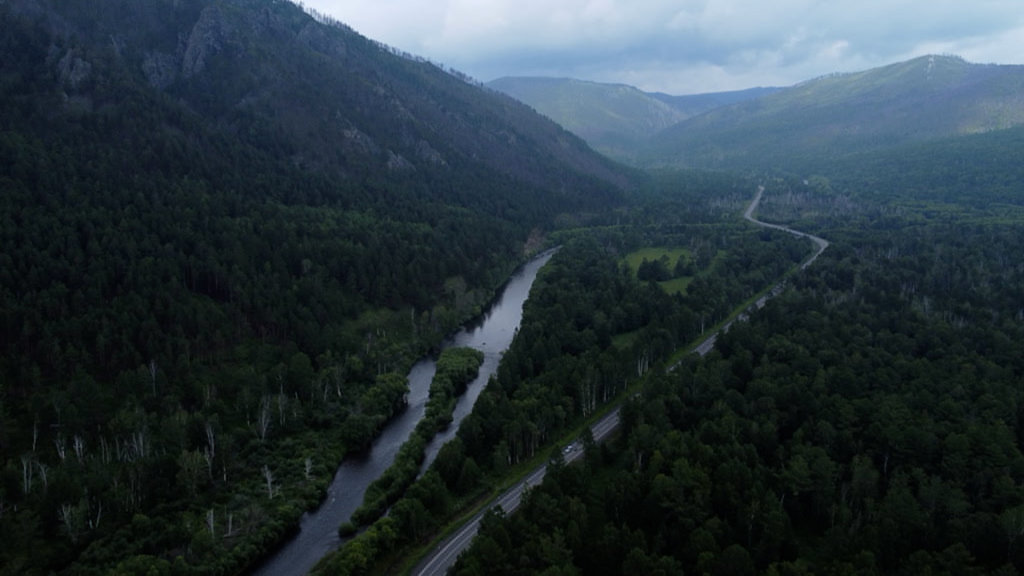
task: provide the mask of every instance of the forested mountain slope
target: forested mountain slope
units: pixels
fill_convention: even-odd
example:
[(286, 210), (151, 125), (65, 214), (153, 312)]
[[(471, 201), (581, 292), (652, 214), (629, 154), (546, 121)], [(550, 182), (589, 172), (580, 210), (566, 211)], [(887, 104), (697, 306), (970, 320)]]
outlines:
[(10, 0), (0, 4), (0, 450), (0, 574), (132, 572), (136, 570), (234, 574), (290, 531), (303, 509), (315, 503), (342, 454), (365, 447), (383, 421), (403, 406), (405, 367), (483, 305), (521, 256), (530, 231), (547, 231), (558, 218), (593, 216), (620, 202), (633, 177), (587, 148), (582, 141), (513, 100), (481, 89), (431, 64), (402, 56), (336, 23), (311, 17), (289, 2), (270, 0), (83, 1)]
[[(1024, 331), (1021, 171), (1010, 155), (985, 154), (985, 145), (1000, 142), (1018, 152), (1019, 128), (935, 145), (900, 148), (912, 156), (900, 168), (899, 156), (883, 171), (849, 169), (834, 180), (767, 178), (758, 218), (816, 230), (830, 241), (829, 249), (809, 267), (790, 277), (783, 291), (745, 321), (733, 324), (705, 357), (689, 356), (672, 370), (652, 370), (643, 376), (643, 391), (623, 403), (618, 437), (598, 447), (584, 437), (585, 457), (568, 467), (554, 451), (543, 485), (530, 491), (514, 514), (488, 513), (481, 521), (479, 535), (451, 572), (458, 575), (599, 574), (840, 574), (945, 575), (1018, 574), (1024, 566), (1024, 450), (1024, 359), (1019, 350)], [(658, 319), (669, 319), (689, 303), (683, 298), (659, 304)], [(957, 150), (992, 162), (969, 162), (947, 169)], [(947, 177), (938, 195), (928, 187)]]
[(628, 156), (637, 144), (651, 135), (688, 117), (683, 112), (631, 86), (558, 78), (504, 77), (487, 83), (488, 87), (507, 94), (531, 106), (589, 142), (595, 148), (614, 157)]
[(1024, 66), (972, 64), (956, 57), (928, 56), (854, 74), (842, 74), (811, 80), (764, 97), (721, 108), (680, 123), (656, 135), (643, 155), (641, 164), (714, 168), (803, 168), (850, 153), (886, 149), (903, 144), (1004, 129), (1024, 123)]
[(740, 90), (681, 95), (675, 95), (658, 92), (648, 93), (651, 97), (666, 103), (680, 111), (688, 117), (696, 116), (717, 108), (759, 98), (775, 92), (783, 88), (773, 87), (756, 87)]
[(487, 83), (488, 87), (506, 93), (531, 106), (581, 137), (596, 149), (614, 158), (629, 160), (636, 156), (637, 148), (654, 135), (686, 119), (718, 107), (762, 96), (776, 90), (771, 88), (758, 88), (740, 91), (678, 96), (659, 93), (647, 93), (629, 85), (603, 83), (564, 78), (524, 77), (503, 77)]
[(577, 139), (512, 100), (495, 96), (430, 64), (393, 51), (333, 21), (324, 26), (285, 0), (192, 0), (139, 3), (114, 0), (99, 2), (41, 2), (21, 0), (8, 2), (5, 11), (34, 34), (43, 59), (20, 64), (57, 77), (64, 105), (52, 110), (129, 113), (109, 90), (117, 82), (161, 92), (224, 133), (286, 157), (299, 167), (316, 167), (332, 175), (354, 179), (386, 168), (395, 173), (413, 168), (429, 174), (448, 167), (447, 175), (459, 169), (482, 165), (550, 191), (593, 176), (620, 185), (625, 182), (616, 168), (591, 152)]

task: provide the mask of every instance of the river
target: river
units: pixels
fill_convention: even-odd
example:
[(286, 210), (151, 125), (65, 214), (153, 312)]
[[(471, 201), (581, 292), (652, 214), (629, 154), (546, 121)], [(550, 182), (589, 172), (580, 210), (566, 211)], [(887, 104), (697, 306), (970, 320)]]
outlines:
[[(260, 576), (298, 576), (307, 574), (321, 558), (342, 545), (337, 528), (348, 520), (361, 503), (367, 487), (390, 466), (402, 444), (407, 440), (424, 413), (430, 384), (436, 370), (435, 359), (425, 358), (416, 363), (408, 374), (409, 388), (407, 408), (388, 423), (367, 452), (357, 457), (346, 457), (340, 465), (320, 507), (303, 515), (298, 533), (251, 573)], [(550, 259), (555, 250), (549, 250), (528, 261), (511, 276), (500, 294), (484, 315), (445, 342), (444, 346), (472, 347), (485, 353), (477, 378), (471, 382), (456, 404), (451, 425), (427, 446), (425, 466), (432, 462), (443, 443), (454, 436), (462, 419), (468, 414), (487, 381), (496, 370), (502, 354), (507, 350), (521, 322), (523, 307), (538, 272)]]
[[(485, 505), (480, 512), (437, 544), (434, 548), (413, 570), (414, 576), (439, 576), (445, 574), (456, 561), (459, 555), (469, 547), (478, 530), (480, 521), (485, 512), (496, 503), (507, 513), (511, 513), (519, 504), (523, 492), (527, 487), (537, 485), (543, 480), (547, 464), (542, 464), (525, 478)], [(780, 225), (762, 222), (753, 216), (763, 196), (764, 186), (759, 186), (755, 196), (744, 213), (744, 218), (757, 225), (784, 231), (799, 237), (810, 238), (816, 245), (815, 252), (799, 266), (801, 270), (810, 265), (829, 245), (828, 240)], [(595, 441), (599, 441), (616, 429), (620, 420), (620, 410), (618, 406), (592, 425), (591, 433)], [(691, 352), (704, 356), (714, 347), (718, 334), (726, 332), (735, 320), (730, 320), (706, 336)], [(749, 313), (764, 306), (768, 299), (782, 293), (784, 277), (774, 285), (769, 292), (763, 295), (751, 306), (737, 315), (736, 320), (746, 320)], [(583, 455), (578, 445), (573, 443), (564, 453), (566, 462), (570, 462)], [(682, 360), (666, 368), (670, 372), (681, 364)]]

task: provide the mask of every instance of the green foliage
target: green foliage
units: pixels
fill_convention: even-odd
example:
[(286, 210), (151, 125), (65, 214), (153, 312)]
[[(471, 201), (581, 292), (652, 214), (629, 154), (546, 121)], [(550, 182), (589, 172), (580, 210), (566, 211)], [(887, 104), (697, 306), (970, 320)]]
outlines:
[(502, 78), (488, 83), (488, 87), (504, 92), (533, 107), (546, 116), (553, 119), (568, 130), (580, 136), (596, 149), (613, 157), (628, 157), (636, 145), (655, 133), (684, 119), (690, 115), (651, 95), (629, 86), (604, 84), (571, 79), (547, 78)]
[[(1022, 469), (1019, 426), (1021, 278), (1018, 191), (1019, 129), (903, 149), (906, 165), (866, 153), (817, 167), (804, 186), (773, 179), (765, 212), (832, 228), (837, 245), (825, 261), (748, 324), (734, 327), (711, 356), (661, 377), (658, 364), (803, 258), (807, 242), (736, 222), (752, 185), (723, 174), (653, 175), (647, 203), (609, 213), (636, 180), (545, 119), (420, 60), (399, 56), (335, 23), (316, 23), (292, 3), (252, 0), (145, 2), (0, 2), (0, 449), (0, 565), (5, 574), (231, 574), (241, 572), (292, 532), (303, 510), (317, 504), (340, 458), (364, 447), (405, 402), (405, 369), (487, 301), (521, 255), (525, 237), (561, 225), (593, 225), (552, 234), (565, 247), (536, 285), (518, 337), (453, 444), (416, 483), (424, 440), (448, 422), (452, 399), (480, 362), (464, 351), (442, 356), (426, 420), (389, 474), (368, 491), (363, 523), (392, 508), (324, 564), (335, 573), (373, 573), (391, 550), (426, 538), (451, 512), (457, 498), (471, 500), (490, 479), (530, 457), (624, 389), (631, 378), (651, 374), (643, 396), (624, 406), (622, 443), (560, 472), (511, 519), (489, 518), (480, 545), (500, 570), (693, 572), (970, 571), (1024, 567), (1019, 539)], [(684, 247), (699, 272), (680, 293), (639, 282), (621, 256), (650, 246)], [(686, 265), (658, 258), (651, 277), (693, 275)], [(745, 132), (722, 131), (719, 149), (740, 150)], [(901, 206), (868, 202), (899, 192)]]
[[(415, 541), (436, 528), (450, 510), (450, 497), (436, 473), (432, 468), (426, 472), (405, 495), (391, 507), (391, 514), (378, 519), (365, 530), (352, 538), (340, 549), (321, 560), (313, 570), (313, 574), (359, 575), (380, 573), (382, 560), (396, 549)], [(354, 525), (342, 526), (348, 531), (350, 527), (354, 529)]]
[[(928, 222), (907, 213), (874, 223), (856, 218), (827, 232), (832, 245), (817, 263), (792, 279), (791, 287), (744, 323), (734, 324), (707, 357), (684, 360), (674, 372), (650, 371), (642, 394), (622, 407), (621, 437), (606, 449), (607, 459), (589, 459), (548, 476), (514, 515), (483, 522), (479, 538), (454, 568), (456, 574), (517, 573), (524, 561), (535, 574), (548, 569), (589, 574), (643, 573), (931, 573), (954, 574), (1013, 573), (1024, 567), (1019, 541), (1024, 474), (1020, 421), (1022, 358), (1013, 345), (1023, 339), (1017, 290), (1023, 253), (1019, 225), (977, 224), (967, 219)], [(561, 534), (565, 536), (561, 554), (543, 554)]]
[(681, 121), (721, 106), (753, 98), (771, 92), (771, 88), (682, 96), (674, 96), (658, 93), (646, 93), (630, 86), (619, 84), (608, 84), (564, 78), (504, 77), (487, 83), (487, 87), (504, 92), (536, 109), (587, 141), (589, 145), (611, 157), (628, 161), (635, 158), (637, 148), (657, 133)]
[(452, 347), (444, 350), (437, 361), (435, 374), (430, 386), (429, 397), (423, 418), (419, 422), (408, 440), (403, 444), (390, 467), (368, 487), (361, 505), (353, 514), (352, 523), (356, 525), (369, 525), (382, 516), (390, 505), (395, 504), (418, 476), (427, 445), (436, 433), (444, 429), (451, 421), (451, 413), (454, 408), (456, 396), (465, 391), (466, 385), (476, 377), (484, 357), (482, 352), (468, 347)]
[(403, 58), (337, 24), (316, 22), (293, 3), (264, 0), (153, 2), (13, 1), (0, 4), (0, 440), (0, 515), (4, 517), (0, 566), (17, 573), (238, 573), (292, 532), (302, 511), (318, 503), (336, 465), (347, 453), (364, 448), (403, 403), (405, 369), (485, 304), (519, 259), (529, 230), (546, 230), (558, 214), (604, 210), (631, 178), (544, 118), (421, 61)]
[(340, 537), (344, 539), (350, 538), (355, 535), (358, 531), (358, 527), (355, 523), (351, 522), (343, 522), (339, 527), (338, 532)]
[(784, 170), (819, 174), (822, 166), (837, 159), (852, 161), (858, 152), (884, 156), (895, 166), (902, 162), (897, 150), (905, 145), (1006, 129), (1024, 124), (1024, 114), (1015, 96), (1024, 85), (1024, 67), (968, 63), (956, 57), (926, 56), (858, 73), (840, 74), (810, 80), (746, 102), (719, 108), (679, 123), (657, 134), (637, 156), (643, 165), (742, 170)]
[[(638, 280), (611, 255), (621, 251), (631, 241), (615, 229), (573, 234), (538, 276), (526, 304), (519, 334), (505, 354), (496, 376), (481, 393), (472, 413), (463, 420), (454, 440), (442, 448), (430, 469), (390, 506), (389, 528), (399, 535), (392, 543), (401, 549), (418, 543), (445, 522), (455, 502), (465, 507), (483, 487), (501, 477), (510, 465), (529, 459), (543, 446), (624, 390), (640, 356), (653, 365), (673, 351), (674, 338), (692, 339), (700, 330), (698, 319), (691, 312), (660, 318), (654, 311), (672, 306), (669, 295)], [(396, 551), (381, 546), (377, 537), (361, 535), (318, 565), (317, 574), (375, 573), (381, 571)], [(371, 519), (389, 497), (388, 487), (397, 486), (405, 457), (400, 454), (395, 465), (366, 497), (360, 520)], [(455, 351), (439, 360), (433, 387), (444, 382), (442, 366), (467, 366), (462, 372), (469, 377), (469, 366), (478, 362), (469, 351)], [(642, 331), (635, 348), (623, 351), (612, 345), (612, 336), (625, 331)], [(802, 255), (798, 249), (788, 262), (786, 250), (777, 251), (771, 265), (783, 271)], [(556, 538), (547, 543), (547, 559), (564, 559), (565, 542)], [(728, 241), (748, 242), (749, 228), (728, 224)], [(712, 273), (745, 278), (724, 266), (715, 266)], [(669, 559), (652, 559), (653, 564), (677, 571)], [(684, 233), (695, 238), (706, 229), (698, 224)], [(707, 305), (694, 296), (687, 305)], [(684, 236), (683, 228), (676, 228), (672, 239)], [(662, 210), (651, 213), (671, 213), (676, 218), (680, 212)], [(795, 246), (807, 248), (801, 241), (793, 241)], [(790, 246), (780, 235), (781, 245)]]
[[(660, 248), (645, 248), (628, 254), (625, 259), (627, 263), (641, 281), (648, 281), (657, 282), (668, 294), (679, 294), (685, 292), (693, 278), (698, 272), (695, 261), (695, 257), (685, 248), (664, 249)], [(709, 264), (709, 260), (702, 255), (702, 263)]]

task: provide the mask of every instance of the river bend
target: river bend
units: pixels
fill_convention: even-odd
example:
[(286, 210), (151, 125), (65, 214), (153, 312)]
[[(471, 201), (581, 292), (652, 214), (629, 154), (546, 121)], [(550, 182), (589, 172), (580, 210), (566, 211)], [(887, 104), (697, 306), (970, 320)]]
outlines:
[[(408, 438), (424, 414), (430, 385), (436, 370), (435, 359), (425, 358), (416, 363), (408, 374), (409, 388), (407, 408), (388, 423), (366, 453), (358, 456), (346, 456), (339, 467), (320, 507), (302, 516), (298, 533), (251, 573), (257, 576), (299, 576), (307, 574), (321, 558), (343, 544), (337, 528), (349, 519), (362, 502), (365, 491), (392, 463), (400, 447)], [(509, 278), (500, 295), (483, 316), (454, 335), (442, 346), (472, 347), (484, 353), (484, 360), (477, 375), (457, 401), (451, 425), (427, 446), (425, 466), (433, 460), (443, 443), (454, 436), (462, 419), (468, 414), (490, 376), (495, 373), (501, 357), (508, 348), (521, 322), (523, 307), (538, 272), (551, 258), (556, 250), (549, 250), (532, 259), (521, 267)]]

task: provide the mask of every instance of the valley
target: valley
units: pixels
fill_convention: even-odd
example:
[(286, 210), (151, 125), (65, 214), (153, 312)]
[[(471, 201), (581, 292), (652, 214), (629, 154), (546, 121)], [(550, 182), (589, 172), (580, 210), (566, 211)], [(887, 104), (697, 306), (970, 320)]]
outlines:
[[(408, 405), (401, 415), (389, 421), (368, 450), (368, 454), (345, 460), (335, 474), (325, 500), (318, 509), (303, 517), (298, 534), (253, 573), (271, 575), (306, 574), (322, 557), (344, 544), (338, 536), (338, 526), (352, 520), (373, 481), (382, 476), (395, 461), (401, 446), (409, 441), (424, 416), (430, 382), (436, 372), (436, 361), (424, 358), (414, 365), (408, 376), (410, 382)], [(453, 420), (429, 442), (432, 449), (427, 449), (422, 467), (428, 467), (444, 442), (454, 436), (461, 420), (472, 408), (473, 402), (496, 369), (504, 350), (508, 347), (521, 319), (523, 305), (538, 271), (552, 256), (551, 252), (546, 252), (533, 259), (516, 272), (483, 316), (461, 330), (445, 343), (444, 347), (470, 347), (484, 354), (479, 370), (459, 398), (459, 406), (453, 409)]]
[[(442, 576), (453, 566), (458, 558), (471, 544), (479, 529), (480, 522), (485, 512), (479, 512), (461, 526), (452, 535), (437, 543), (430, 553), (411, 573), (416, 576)], [(524, 492), (541, 483), (549, 466), (569, 465), (583, 457), (581, 441), (575, 440), (562, 451), (563, 463), (546, 463), (528, 473), (525, 479), (484, 505), (485, 509), (499, 507), (505, 515), (513, 513), (522, 500)], [(745, 219), (759, 226), (780, 230), (798, 237), (810, 239), (816, 246), (815, 252), (800, 265), (800, 269), (807, 268), (828, 246), (828, 242), (820, 237), (810, 235), (782, 226), (765, 223), (753, 218), (764, 192), (764, 186), (758, 186), (756, 194), (742, 214)], [(584, 432), (592, 443), (600, 443), (617, 431), (620, 419), (620, 408), (614, 403), (609, 412), (593, 423), (587, 425), (589, 432)], [(712, 350), (720, 334), (728, 331), (735, 320), (729, 320), (718, 327), (699, 337), (699, 341), (685, 352), (704, 356)], [(753, 310), (749, 307), (736, 310), (732, 316), (741, 321), (749, 318), (748, 314), (762, 308), (771, 296), (782, 293), (781, 279), (766, 295), (758, 298)], [(672, 371), (678, 364), (672, 364), (667, 370)], [(588, 448), (595, 449), (591, 443)]]
[[(407, 574), (424, 567), (452, 574), (1012, 574), (1024, 569), (1024, 356), (1024, 207), (1022, 68), (933, 55), (781, 86), (678, 96), (571, 78), (507, 77), (488, 83), (366, 37), (335, 18), (286, 0), (5, 0), (0, 9), (0, 575)], [(475, 526), (435, 564), (427, 556), (462, 520)]]

